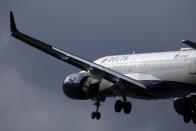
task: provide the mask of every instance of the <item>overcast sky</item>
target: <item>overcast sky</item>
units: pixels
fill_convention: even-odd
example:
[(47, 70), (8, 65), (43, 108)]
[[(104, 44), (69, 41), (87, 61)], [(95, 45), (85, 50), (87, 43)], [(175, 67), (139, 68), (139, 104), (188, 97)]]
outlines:
[(78, 69), (53, 58), (24, 44), (10, 36), (9, 27), (9, 10), (14, 11), (15, 18), (18, 28), (22, 31), (37, 38), (92, 61), (98, 58), (106, 55), (123, 54), (132, 53), (135, 49), (136, 53), (160, 51), (177, 50), (185, 46), (179, 42), (183, 39), (188, 39), (196, 41), (196, 0), (54, 0), (1, 0), (0, 3), (0, 97), (0, 131), (36, 131), (52, 131), (56, 130), (61, 131), (101, 131), (106, 131), (110, 130), (115, 131), (123, 130), (130, 131), (185, 131), (195, 131), (196, 126), (192, 124), (185, 124), (181, 116), (176, 113), (173, 108), (173, 100), (148, 101), (129, 99), (133, 104), (133, 111), (129, 116), (122, 113), (116, 114), (113, 109), (116, 98), (108, 98), (101, 106), (102, 117), (100, 121), (91, 120), (90, 115), (95, 108), (92, 104), (92, 101), (80, 101), (72, 100), (64, 96), (62, 89), (62, 82), (68, 74), (79, 71)]

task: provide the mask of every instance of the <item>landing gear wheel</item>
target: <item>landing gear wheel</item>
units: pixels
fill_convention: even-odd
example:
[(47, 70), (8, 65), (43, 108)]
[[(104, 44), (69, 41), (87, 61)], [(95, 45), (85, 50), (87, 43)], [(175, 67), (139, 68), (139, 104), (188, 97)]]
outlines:
[(194, 111), (192, 118), (193, 124), (196, 124), (196, 112)]
[(101, 113), (100, 112), (96, 112), (96, 119), (99, 120), (101, 116)]
[(120, 113), (123, 107), (123, 102), (121, 100), (117, 100), (115, 103), (115, 107), (113, 108), (115, 108), (115, 112), (119, 113), (119, 111)]
[(123, 100), (124, 101), (118, 100), (116, 101), (114, 106), (115, 112), (116, 112), (118, 113), (122, 111), (122, 108), (125, 114), (129, 114), (130, 113), (132, 109), (132, 105), (131, 102), (127, 101), (126, 95), (125, 94), (122, 96)]
[(196, 118), (192, 118), (193, 124), (196, 124)]
[(131, 111), (132, 107), (131, 102), (124, 102), (123, 105), (124, 112), (125, 114), (129, 114)]
[(94, 119), (96, 118), (98, 121), (101, 117), (101, 113), (99, 112), (92, 112), (91, 114), (91, 118)]
[(95, 119), (96, 115), (96, 112), (92, 112), (91, 114), (91, 118), (94, 119)]
[(191, 120), (191, 116), (189, 115), (184, 115), (183, 119), (185, 123), (189, 123)]

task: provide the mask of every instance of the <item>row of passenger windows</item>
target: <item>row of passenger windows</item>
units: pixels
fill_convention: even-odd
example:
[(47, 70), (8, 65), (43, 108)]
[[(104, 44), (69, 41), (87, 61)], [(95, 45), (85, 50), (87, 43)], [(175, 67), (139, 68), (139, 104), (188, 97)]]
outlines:
[(168, 66), (178, 65), (182, 65), (182, 66), (190, 63), (190, 59), (177, 59), (175, 60), (158, 60), (150, 61), (136, 62), (130, 65), (125, 64), (123, 65), (106, 65), (107, 68), (112, 69), (119, 71), (122, 70), (127, 71), (131, 69), (138, 68), (151, 68), (158, 67), (156, 68), (161, 67), (167, 66), (170, 67)]
[(186, 59), (184, 60), (165, 60), (154, 62), (149, 62), (147, 61), (143, 62), (139, 62), (132, 65), (134, 66), (163, 66), (178, 65), (185, 65), (190, 63), (190, 60)]

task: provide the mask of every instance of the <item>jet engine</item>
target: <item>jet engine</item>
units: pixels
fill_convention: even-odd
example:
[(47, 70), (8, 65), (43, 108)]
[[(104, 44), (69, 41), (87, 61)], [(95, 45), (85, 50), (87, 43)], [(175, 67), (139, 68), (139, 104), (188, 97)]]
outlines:
[(83, 71), (84, 72), (75, 73), (68, 76), (65, 80), (63, 84), (63, 90), (65, 95), (73, 99), (78, 99), (82, 100), (89, 99), (95, 96), (97, 93), (99, 89), (99, 83), (91, 84), (90, 79), (90, 75), (89, 77), (88, 73)]

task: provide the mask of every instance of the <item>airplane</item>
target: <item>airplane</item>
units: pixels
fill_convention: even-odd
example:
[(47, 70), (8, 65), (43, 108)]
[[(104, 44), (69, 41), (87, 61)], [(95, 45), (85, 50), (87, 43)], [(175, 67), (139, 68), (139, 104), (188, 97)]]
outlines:
[(114, 105), (114, 110), (118, 113), (123, 111), (125, 114), (129, 114), (132, 110), (132, 103), (126, 97), (145, 100), (149, 100), (172, 99), (174, 108), (177, 113), (182, 116), (185, 123), (189, 123), (191, 120), (196, 125), (196, 49), (196, 43), (188, 40), (183, 40), (182, 42), (191, 48), (183, 48), (178, 51), (161, 52), (138, 54), (117, 55), (101, 57), (93, 62), (90, 61), (62, 50), (54, 46), (43, 42), (21, 32), (17, 29), (12, 11), (10, 11), (10, 24), (11, 36), (27, 44), (52, 56), (64, 62), (81, 69), (81, 71), (67, 76), (63, 83), (63, 91), (66, 96), (72, 99), (79, 100), (93, 100), (96, 107), (96, 110), (91, 113), (91, 118), (99, 120), (101, 116), (99, 109), (102, 101), (103, 103), (107, 97), (116, 97), (117, 99)]

